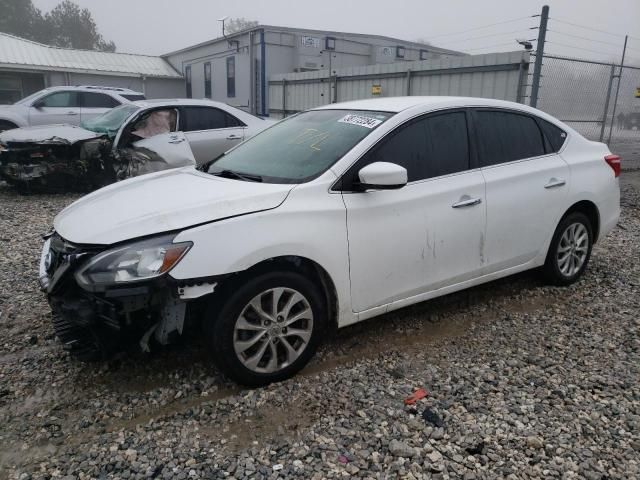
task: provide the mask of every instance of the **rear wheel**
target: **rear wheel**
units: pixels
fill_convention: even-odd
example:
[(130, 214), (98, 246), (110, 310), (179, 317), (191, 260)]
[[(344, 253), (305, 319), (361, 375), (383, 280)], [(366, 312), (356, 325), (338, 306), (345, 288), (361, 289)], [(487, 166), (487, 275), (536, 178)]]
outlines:
[(305, 366), (316, 351), (326, 320), (326, 308), (320, 291), (314, 283), (299, 273), (282, 271), (259, 275), (237, 289), (228, 297), (218, 309), (213, 303), (206, 313), (206, 321), (210, 322), (209, 339), (214, 360), (224, 373), (237, 382), (249, 386), (258, 386), (283, 380), (292, 376)]
[(580, 212), (573, 212), (563, 218), (558, 226), (551, 242), (543, 270), (547, 279), (552, 283), (558, 285), (568, 285), (577, 281), (586, 268), (591, 254), (593, 238), (593, 228), (587, 216)]

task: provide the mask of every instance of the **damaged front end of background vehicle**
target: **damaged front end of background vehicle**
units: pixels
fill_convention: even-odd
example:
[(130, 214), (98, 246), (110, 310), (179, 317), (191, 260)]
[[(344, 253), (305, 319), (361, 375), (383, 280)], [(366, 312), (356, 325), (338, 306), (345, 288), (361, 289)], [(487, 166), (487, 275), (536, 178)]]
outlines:
[(91, 191), (127, 178), (172, 168), (195, 165), (195, 159), (183, 133), (166, 131), (143, 139), (137, 136), (126, 142), (119, 141), (115, 133), (100, 133), (69, 125), (53, 125), (42, 127), (31, 127), (6, 131), (0, 134), (0, 178), (23, 192), (58, 191)]

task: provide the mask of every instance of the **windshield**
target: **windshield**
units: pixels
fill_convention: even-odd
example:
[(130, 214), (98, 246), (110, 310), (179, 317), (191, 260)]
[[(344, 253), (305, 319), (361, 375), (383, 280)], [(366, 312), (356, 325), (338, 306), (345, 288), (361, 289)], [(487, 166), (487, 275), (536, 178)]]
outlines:
[(16, 105), (21, 104), (28, 104), (33, 100), (47, 92), (49, 90), (41, 90), (39, 91), (34, 93), (15, 102)]
[(95, 118), (82, 122), (81, 126), (86, 129), (98, 133), (104, 133), (113, 136), (115, 135), (127, 118), (140, 109), (138, 106), (130, 104), (127, 104), (114, 108)]
[(277, 183), (301, 183), (319, 176), (359, 142), (393, 114), (387, 112), (335, 110), (317, 110), (302, 113), (279, 123), (261, 133), (214, 161), (208, 168), (208, 173), (215, 174), (229, 172), (259, 179), (264, 182)]

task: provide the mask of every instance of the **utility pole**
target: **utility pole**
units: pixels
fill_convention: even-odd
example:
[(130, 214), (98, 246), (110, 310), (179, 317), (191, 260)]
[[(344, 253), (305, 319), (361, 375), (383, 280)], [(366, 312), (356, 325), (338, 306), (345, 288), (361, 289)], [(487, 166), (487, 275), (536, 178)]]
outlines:
[(540, 24), (538, 34), (536, 49), (536, 59), (535, 59), (531, 93), (530, 106), (535, 108), (537, 105), (542, 65), (549, 13), (549, 6), (544, 5), (540, 17)]
[(613, 125), (615, 121), (615, 117), (617, 105), (618, 96), (621, 82), (624, 64), (625, 57), (627, 46), (628, 39), (628, 35), (625, 35), (625, 39), (623, 49), (621, 61), (619, 73), (617, 77), (618, 81), (616, 88), (616, 93), (615, 93), (613, 109), (612, 114), (612, 118), (609, 131), (607, 143), (608, 145), (611, 142)]

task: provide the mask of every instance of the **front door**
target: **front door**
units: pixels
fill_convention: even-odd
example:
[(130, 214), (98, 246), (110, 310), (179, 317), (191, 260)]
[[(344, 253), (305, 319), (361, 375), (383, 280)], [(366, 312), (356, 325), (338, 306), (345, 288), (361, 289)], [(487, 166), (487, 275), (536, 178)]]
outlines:
[(80, 99), (77, 91), (58, 91), (45, 96), (34, 102), (29, 110), (29, 117), (30, 125), (70, 124), (73, 125), (80, 125), (81, 117)]
[[(347, 222), (352, 302), (354, 311), (360, 312), (479, 276), (483, 266), (482, 250), (485, 232), (484, 178), (479, 170), (471, 170), (467, 130), (467, 114), (463, 111), (450, 111), (421, 117), (401, 126), (387, 137), (346, 173), (341, 187), (347, 212)], [(399, 190), (358, 192), (354, 186), (358, 170), (378, 160), (399, 164), (407, 169), (409, 183)]]

